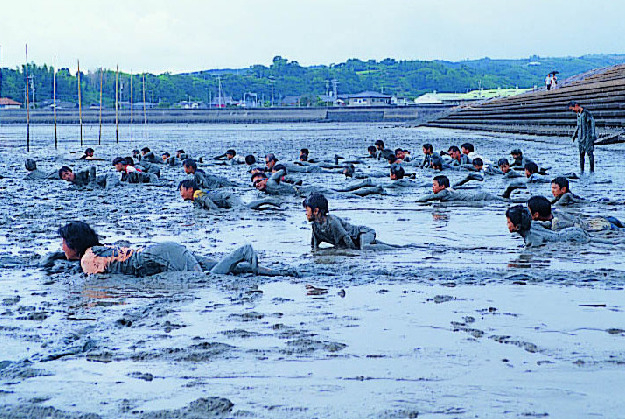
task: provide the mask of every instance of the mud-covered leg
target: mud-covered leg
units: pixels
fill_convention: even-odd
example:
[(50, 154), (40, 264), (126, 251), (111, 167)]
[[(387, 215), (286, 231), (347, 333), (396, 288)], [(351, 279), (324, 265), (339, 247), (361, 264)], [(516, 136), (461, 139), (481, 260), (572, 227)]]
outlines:
[(248, 262), (251, 266), (252, 272), (258, 273), (258, 257), (252, 246), (248, 244), (237, 249), (226, 256), (209, 271), (214, 274), (223, 274), (234, 273), (237, 265), (242, 262)]
[(590, 167), (590, 172), (593, 173), (594, 173), (595, 166), (594, 155), (594, 150), (589, 150), (587, 154), (588, 154), (589, 161)]
[(580, 169), (581, 173), (584, 173), (585, 163), (585, 152), (580, 152)]
[(256, 210), (263, 209), (260, 207), (267, 206), (272, 206), (278, 208), (280, 208), (281, 204), (281, 201), (277, 199), (273, 198), (267, 198), (263, 199), (257, 200), (252, 201), (247, 204), (245, 204), (245, 206), (251, 209)]

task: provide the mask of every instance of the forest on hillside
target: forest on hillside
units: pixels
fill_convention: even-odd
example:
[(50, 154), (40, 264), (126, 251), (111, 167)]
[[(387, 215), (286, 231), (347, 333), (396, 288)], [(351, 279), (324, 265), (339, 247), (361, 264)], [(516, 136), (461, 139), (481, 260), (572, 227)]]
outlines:
[[(223, 95), (238, 100), (254, 95), (263, 106), (270, 106), (272, 97), (276, 106), (284, 96), (299, 96), (301, 105), (321, 105), (318, 95), (325, 95), (336, 84), (338, 94), (350, 94), (370, 90), (412, 99), (433, 90), (440, 92), (463, 92), (480, 88), (529, 88), (542, 85), (545, 75), (552, 71), (560, 71), (559, 80), (596, 68), (605, 67), (625, 62), (625, 55), (588, 55), (580, 57), (548, 58), (533, 56), (526, 59), (508, 60), (484, 59), (458, 62), (438, 61), (400, 61), (389, 58), (381, 61), (352, 59), (336, 64), (305, 67), (280, 56), (274, 57), (270, 66), (256, 65), (244, 69), (206, 70), (184, 74), (135, 74), (119, 73), (120, 101), (137, 103), (145, 101), (155, 103), (160, 107), (170, 107), (186, 100), (208, 103), (218, 95), (220, 83)], [(26, 73), (30, 81), (30, 99), (42, 106), (53, 98), (55, 69), (45, 64), (30, 63), (14, 69), (0, 68), (0, 97), (8, 97), (21, 103), (25, 102)], [(114, 106), (117, 71), (108, 69), (96, 69), (80, 73), (82, 97), (84, 105), (99, 103), (101, 78), (103, 102), (108, 107)], [(61, 102), (78, 103), (77, 72), (59, 68), (56, 72), (56, 98)]]

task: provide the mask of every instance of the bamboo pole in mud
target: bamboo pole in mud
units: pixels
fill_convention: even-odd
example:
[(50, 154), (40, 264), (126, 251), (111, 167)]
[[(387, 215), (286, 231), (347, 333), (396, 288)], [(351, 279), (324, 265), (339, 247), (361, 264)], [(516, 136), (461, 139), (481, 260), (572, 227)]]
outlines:
[(59, 149), (58, 148), (57, 124), (56, 109), (56, 69), (53, 69), (53, 103), (54, 125), (54, 138), (55, 150)]
[(117, 64), (116, 73), (115, 94), (115, 109), (116, 131), (116, 143), (119, 143), (119, 121), (118, 117), (119, 103), (119, 96), (118, 92), (119, 80), (119, 67)]
[(132, 141), (132, 126), (134, 121), (133, 120), (133, 77), (132, 70), (131, 68), (130, 75), (130, 138)]
[(100, 93), (99, 114), (99, 128), (98, 145), (101, 145), (102, 127), (102, 106), (103, 86), (103, 70), (101, 67), (100, 72)]
[(79, 60), (77, 60), (77, 71), (78, 93), (79, 112), (80, 134), (80, 142), (81, 148), (83, 145), (83, 129), (82, 108), (81, 87), (81, 76), (80, 71)]
[(145, 82), (145, 72), (143, 75), (143, 101), (144, 119), (144, 125), (147, 125), (147, 120), (146, 101)]
[(30, 119), (29, 110), (30, 106), (29, 95), (29, 89), (28, 66), (28, 49), (26, 44), (25, 50), (26, 60), (25, 71), (26, 83), (26, 87), (25, 91), (26, 95), (26, 102), (27, 118), (26, 135), (26, 139), (27, 153), (30, 149), (30, 142), (29, 127)]

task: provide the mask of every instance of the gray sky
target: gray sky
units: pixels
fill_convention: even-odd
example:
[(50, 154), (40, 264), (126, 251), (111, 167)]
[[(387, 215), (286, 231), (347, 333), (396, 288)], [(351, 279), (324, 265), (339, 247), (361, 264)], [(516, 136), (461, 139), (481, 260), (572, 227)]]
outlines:
[(117, 64), (125, 71), (162, 73), (168, 71), (173, 73), (213, 68), (241, 68), (256, 64), (269, 65), (276, 54), (306, 65), (338, 63), (350, 58), (371, 59), (392, 58), (410, 60), (497, 58), (519, 58), (537, 54), (541, 56), (575, 56), (593, 53), (623, 53), (623, 18), (625, 14), (625, 2), (620, 0), (516, 0), (218, 0), (105, 0), (36, 0), (10, 1), (2, 0), (0, 31), (0, 67), (14, 67), (24, 62), (24, 44), (28, 43), (29, 61), (61, 67), (76, 68), (76, 58), (81, 60), (81, 69), (112, 68)]

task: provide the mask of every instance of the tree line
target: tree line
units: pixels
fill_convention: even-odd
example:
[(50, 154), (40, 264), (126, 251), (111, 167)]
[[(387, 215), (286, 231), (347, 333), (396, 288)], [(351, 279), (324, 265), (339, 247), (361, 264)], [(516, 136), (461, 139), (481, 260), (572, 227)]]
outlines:
[[(277, 106), (284, 96), (299, 96), (301, 105), (319, 105), (318, 97), (332, 90), (332, 80), (336, 80), (338, 94), (352, 94), (369, 90), (412, 99), (433, 90), (441, 92), (464, 92), (475, 89), (514, 88), (530, 88), (542, 85), (545, 75), (552, 71), (559, 71), (560, 80), (593, 69), (625, 62), (625, 55), (589, 55), (580, 57), (548, 58), (533, 56), (526, 59), (506, 60), (484, 59), (458, 62), (440, 61), (400, 61), (388, 58), (382, 61), (350, 59), (343, 63), (305, 67), (280, 56), (274, 57), (270, 66), (254, 65), (246, 69), (208, 70), (184, 74), (137, 74), (119, 73), (120, 97), (121, 102), (143, 102), (143, 80), (145, 76), (145, 99), (162, 107), (169, 107), (185, 100), (208, 102), (217, 96), (221, 82), (223, 95), (238, 100), (253, 96), (263, 105), (270, 106), (272, 96)], [(45, 65), (30, 63), (14, 69), (0, 68), (0, 96), (25, 103), (26, 73), (30, 81), (30, 94), (36, 104), (44, 104), (53, 98), (55, 68)], [(101, 77), (104, 106), (114, 107), (117, 71), (109, 69), (97, 69), (80, 73), (83, 105), (99, 103)], [(78, 104), (77, 76), (67, 69), (57, 69), (56, 74), (56, 100)]]

